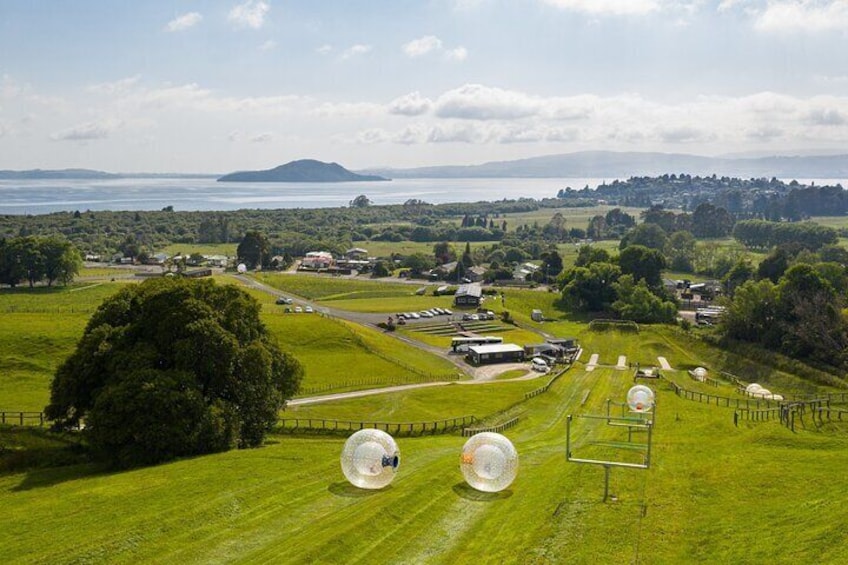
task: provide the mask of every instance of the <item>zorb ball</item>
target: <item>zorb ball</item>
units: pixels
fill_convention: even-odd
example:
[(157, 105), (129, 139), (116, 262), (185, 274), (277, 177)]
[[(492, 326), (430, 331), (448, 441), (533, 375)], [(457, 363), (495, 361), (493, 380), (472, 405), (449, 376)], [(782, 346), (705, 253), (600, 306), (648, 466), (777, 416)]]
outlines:
[(476, 490), (487, 492), (499, 492), (508, 487), (516, 477), (518, 466), (518, 455), (512, 443), (503, 435), (490, 432), (481, 432), (471, 437), (465, 444), (462, 450), (460, 465), (461, 471), (467, 483)]
[(380, 489), (391, 483), (399, 466), (400, 454), (397, 444), (389, 434), (377, 429), (363, 429), (351, 435), (346, 441), (341, 454), (341, 465), (343, 473), (349, 482), (355, 486), (365, 489)]
[(240, 263), (237, 267), (237, 272), (241, 273), (245, 273), (247, 271), (247, 267), (244, 263)]
[(626, 401), (631, 411), (641, 413), (650, 412), (653, 408), (655, 396), (653, 390), (646, 386), (642, 385), (636, 385), (629, 390), (626, 397)]
[(757, 393), (762, 390), (763, 387), (757, 383), (752, 383), (748, 385), (747, 385), (746, 389), (745, 389), (747, 393), (753, 395)]

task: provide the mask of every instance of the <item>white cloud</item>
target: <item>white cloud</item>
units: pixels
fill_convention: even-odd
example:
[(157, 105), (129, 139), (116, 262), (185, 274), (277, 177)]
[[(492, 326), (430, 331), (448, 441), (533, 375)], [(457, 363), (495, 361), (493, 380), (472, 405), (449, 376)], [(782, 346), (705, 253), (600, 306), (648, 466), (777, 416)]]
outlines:
[(792, 32), (797, 31), (806, 32), (844, 31), (848, 26), (848, 3), (844, 0), (769, 0), (764, 9), (756, 13), (755, 28), (761, 31), (770, 32)]
[(101, 122), (90, 122), (77, 125), (67, 129), (56, 132), (50, 135), (50, 138), (55, 141), (84, 141), (102, 139), (109, 137), (111, 133), (121, 125), (120, 122), (112, 121), (103, 121)]
[(233, 7), (228, 14), (228, 19), (239, 27), (247, 27), (255, 29), (259, 29), (264, 25), (266, 16), (270, 10), (270, 6), (267, 2), (260, 0), (246, 0), (246, 1)]
[(134, 76), (125, 78), (110, 82), (93, 84), (87, 87), (87, 91), (95, 94), (112, 95), (125, 93), (131, 90), (136, 85), (137, 85), (141, 77), (139, 74)]
[(547, 4), (557, 8), (569, 11), (585, 13), (593, 15), (612, 15), (614, 16), (647, 14), (659, 10), (661, 6), (659, 0), (541, 0)]
[(698, 127), (691, 125), (680, 125), (682, 126), (662, 127), (658, 128), (658, 136), (664, 142), (671, 144), (702, 142), (713, 138), (710, 134)]
[(323, 103), (316, 106), (313, 106), (309, 112), (310, 115), (325, 118), (370, 118), (386, 114), (383, 106), (377, 104), (367, 103)]
[(539, 99), (519, 92), (499, 89), (476, 84), (468, 84), (459, 88), (444, 93), (436, 100), (436, 113), (439, 117), (481, 120), (504, 119), (514, 119), (534, 115), (539, 111), (541, 104)]
[(267, 143), (273, 141), (274, 137), (274, 134), (270, 132), (265, 132), (253, 136), (249, 139), (251, 143)]
[(324, 44), (316, 49), (316, 52), (322, 55), (326, 55), (330, 54), (333, 50), (332, 46), (328, 44)]
[(840, 126), (846, 124), (846, 119), (845, 114), (838, 109), (834, 108), (811, 108), (807, 114), (806, 118), (806, 122), (812, 125), (823, 126)]
[(468, 52), (466, 48), (462, 46), (453, 49), (449, 49), (445, 51), (445, 56), (450, 60), (459, 61), (463, 61), (468, 57)]
[(189, 12), (175, 18), (166, 24), (165, 31), (170, 32), (174, 32), (183, 31), (192, 27), (199, 23), (202, 19), (202, 15), (197, 12)]
[(366, 54), (372, 51), (372, 46), (363, 44), (355, 44), (349, 48), (344, 51), (341, 56), (342, 59), (345, 60), (358, 56)]
[(419, 92), (415, 91), (395, 99), (389, 103), (389, 113), (394, 114), (408, 116), (417, 116), (429, 112), (433, 106), (433, 102), (429, 99), (421, 96)]
[(425, 55), (431, 52), (441, 50), (442, 48), (442, 42), (438, 37), (431, 35), (427, 35), (409, 42), (402, 46), (402, 48), (405, 54), (410, 57), (417, 57)]
[(466, 48), (462, 46), (458, 46), (454, 48), (445, 48), (441, 39), (433, 35), (427, 35), (410, 41), (402, 46), (402, 50), (407, 57), (414, 58), (436, 53), (442, 53), (446, 59), (456, 61), (463, 61), (468, 57), (468, 52)]

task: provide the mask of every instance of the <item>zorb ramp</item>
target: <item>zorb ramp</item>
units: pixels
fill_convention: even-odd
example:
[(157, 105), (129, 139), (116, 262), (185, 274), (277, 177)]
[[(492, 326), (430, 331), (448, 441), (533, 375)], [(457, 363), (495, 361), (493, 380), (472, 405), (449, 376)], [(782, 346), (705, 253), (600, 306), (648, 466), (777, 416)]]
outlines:
[(400, 452), (394, 439), (388, 433), (375, 429), (362, 429), (351, 435), (346, 441), (341, 454), (341, 465), (343, 473), (349, 482), (357, 487), (365, 489), (380, 489), (391, 483), (394, 478), (400, 462)]
[(491, 432), (481, 432), (471, 437), (465, 444), (462, 450), (460, 464), (461, 471), (467, 483), (476, 490), (487, 492), (498, 492), (507, 488), (514, 480), (517, 474), (518, 464), (518, 454), (512, 443), (503, 435)]

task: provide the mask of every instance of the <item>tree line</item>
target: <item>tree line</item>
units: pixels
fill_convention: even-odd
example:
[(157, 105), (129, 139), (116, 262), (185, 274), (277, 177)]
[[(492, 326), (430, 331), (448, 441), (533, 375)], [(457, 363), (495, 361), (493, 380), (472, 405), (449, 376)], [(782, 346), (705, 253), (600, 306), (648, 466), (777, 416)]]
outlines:
[(23, 282), (27, 282), (31, 288), (37, 283), (44, 282), (51, 287), (54, 283), (67, 284), (78, 274), (82, 264), (81, 254), (74, 245), (63, 237), (53, 236), (22, 236), (24, 237), (0, 238), (0, 284), (5, 284), (14, 288)]
[(595, 189), (585, 188), (581, 190), (567, 188), (559, 191), (556, 197), (577, 205), (596, 204), (601, 201), (621, 206), (648, 207), (660, 202), (665, 208), (676, 208), (692, 211), (705, 202), (723, 208), (734, 217), (761, 219), (773, 221), (797, 221), (814, 216), (840, 216), (848, 213), (848, 196), (841, 185), (829, 186), (804, 185), (794, 180), (787, 183), (773, 177), (744, 179), (729, 177), (666, 174), (657, 177), (644, 176), (632, 177), (626, 180), (602, 184)]

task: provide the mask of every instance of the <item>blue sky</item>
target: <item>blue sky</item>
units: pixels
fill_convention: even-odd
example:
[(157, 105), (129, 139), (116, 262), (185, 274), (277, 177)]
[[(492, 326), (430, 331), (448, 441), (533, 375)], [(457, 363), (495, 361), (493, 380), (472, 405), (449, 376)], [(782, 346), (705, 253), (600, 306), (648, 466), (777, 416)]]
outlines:
[(477, 163), (591, 149), (719, 154), (789, 154), (848, 150), (848, 0), (350, 0), (106, 1), (0, 0), (0, 169), (84, 167), (123, 172), (216, 172), (271, 167), (300, 157), (336, 161), (350, 168)]

